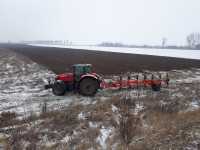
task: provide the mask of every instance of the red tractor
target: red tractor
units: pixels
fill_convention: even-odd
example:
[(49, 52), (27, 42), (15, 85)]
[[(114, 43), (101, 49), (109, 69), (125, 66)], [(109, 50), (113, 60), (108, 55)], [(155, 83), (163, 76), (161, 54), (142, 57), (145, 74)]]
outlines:
[(45, 85), (45, 89), (47, 89), (51, 88), (54, 95), (60, 96), (64, 95), (67, 91), (76, 91), (85, 96), (94, 96), (98, 90), (98, 89), (113, 88), (120, 88), (118, 89), (125, 88), (131, 88), (141, 86), (148, 87), (146, 86), (151, 86), (152, 90), (155, 91), (160, 91), (161, 85), (162, 83), (166, 83), (168, 86), (169, 80), (168, 75), (166, 76), (166, 80), (162, 80), (160, 75), (159, 74), (159, 79), (155, 79), (154, 75), (151, 76), (151, 79), (147, 79), (147, 77), (145, 73), (143, 79), (139, 79), (138, 74), (133, 80), (129, 75), (126, 81), (121, 77), (120, 76), (118, 81), (105, 82), (100, 75), (97, 74), (92, 72), (92, 65), (90, 64), (77, 64), (72, 66), (73, 73), (67, 73), (61, 74), (56, 76), (55, 81), (53, 81), (53, 84), (50, 80), (48, 85)]
[(53, 88), (52, 89), (52, 91), (54, 95), (60, 96), (64, 95), (67, 91), (76, 91), (85, 96), (91, 96), (95, 95), (97, 91), (100, 87), (101, 81), (102, 81), (100, 76), (97, 74), (92, 72), (92, 65), (90, 64), (75, 64), (77, 65), (73, 65), (72, 67), (73, 72), (71, 73), (67, 73), (61, 74), (56, 76), (55, 81), (52, 83), (48, 82), (50, 83), (47, 85), (45, 85), (45, 89)]

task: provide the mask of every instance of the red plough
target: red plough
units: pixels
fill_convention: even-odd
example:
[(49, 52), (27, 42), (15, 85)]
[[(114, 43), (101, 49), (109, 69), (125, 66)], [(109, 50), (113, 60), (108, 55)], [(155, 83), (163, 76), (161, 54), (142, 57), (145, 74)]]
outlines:
[(161, 86), (164, 85), (167, 87), (168, 87), (169, 82), (169, 78), (167, 73), (164, 81), (162, 78), (160, 73), (159, 78), (160, 79), (155, 79), (155, 76), (153, 75), (151, 75), (151, 79), (147, 79), (147, 75), (145, 73), (143, 76), (143, 79), (139, 79), (139, 75), (136, 75), (135, 79), (131, 79), (130, 75), (129, 77), (128, 75), (127, 80), (124, 80), (120, 75), (119, 80), (115, 81), (105, 82), (107, 81), (102, 81), (100, 86), (102, 89), (111, 88), (116, 88), (120, 89), (127, 88), (137, 88), (142, 86), (143, 87), (152, 87), (152, 90), (156, 91), (160, 91)]

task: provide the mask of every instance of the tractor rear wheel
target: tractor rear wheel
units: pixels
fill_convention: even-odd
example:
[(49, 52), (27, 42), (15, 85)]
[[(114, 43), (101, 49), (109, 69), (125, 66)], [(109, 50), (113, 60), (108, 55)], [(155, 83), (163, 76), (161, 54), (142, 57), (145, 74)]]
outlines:
[(65, 83), (61, 82), (57, 82), (53, 84), (52, 89), (53, 94), (57, 96), (63, 96), (65, 94), (66, 90), (66, 88)]
[(97, 80), (92, 78), (84, 78), (86, 79), (82, 79), (80, 82), (79, 87), (79, 92), (81, 95), (88, 96), (94, 96), (99, 88), (99, 84)]

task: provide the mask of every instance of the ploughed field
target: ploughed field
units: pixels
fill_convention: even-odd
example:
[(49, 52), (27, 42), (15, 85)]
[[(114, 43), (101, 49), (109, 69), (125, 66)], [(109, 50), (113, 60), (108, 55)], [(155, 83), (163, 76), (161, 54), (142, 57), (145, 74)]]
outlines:
[[(200, 67), (200, 60), (183, 59), (179, 58), (175, 58), (156, 56), (143, 55), (133, 54), (129, 54), (110, 52), (95, 51), (87, 50), (63, 48), (48, 47), (44, 47), (24, 45), (19, 45), (11, 44), (13, 45), (6, 44), (2, 44), (0, 47), (3, 47), (14, 50), (15, 52), (20, 53), (28, 57), (37, 63), (45, 66), (51, 70), (56, 73), (60, 73), (65, 72), (68, 68), (69, 70), (71, 65), (79, 63), (89, 63), (93, 65), (94, 71), (101, 74), (118, 74), (130, 71), (133, 72), (140, 72), (144, 70), (165, 71), (176, 69), (185, 69), (193, 67)], [(165, 51), (165, 49), (162, 50)]]

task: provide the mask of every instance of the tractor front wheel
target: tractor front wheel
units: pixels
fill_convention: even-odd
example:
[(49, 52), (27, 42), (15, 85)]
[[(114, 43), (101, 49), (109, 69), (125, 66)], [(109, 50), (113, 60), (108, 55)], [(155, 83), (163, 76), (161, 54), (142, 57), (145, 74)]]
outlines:
[(153, 91), (157, 92), (161, 90), (161, 85), (159, 84), (152, 84), (152, 86), (151, 86)]
[(54, 95), (59, 96), (63, 96), (65, 94), (66, 90), (66, 88), (65, 83), (61, 82), (57, 82), (53, 84), (52, 87), (52, 91)]
[(84, 78), (86, 79), (82, 79), (80, 82), (79, 87), (79, 92), (81, 95), (88, 96), (94, 96), (99, 88), (99, 84), (97, 80), (92, 78)]

